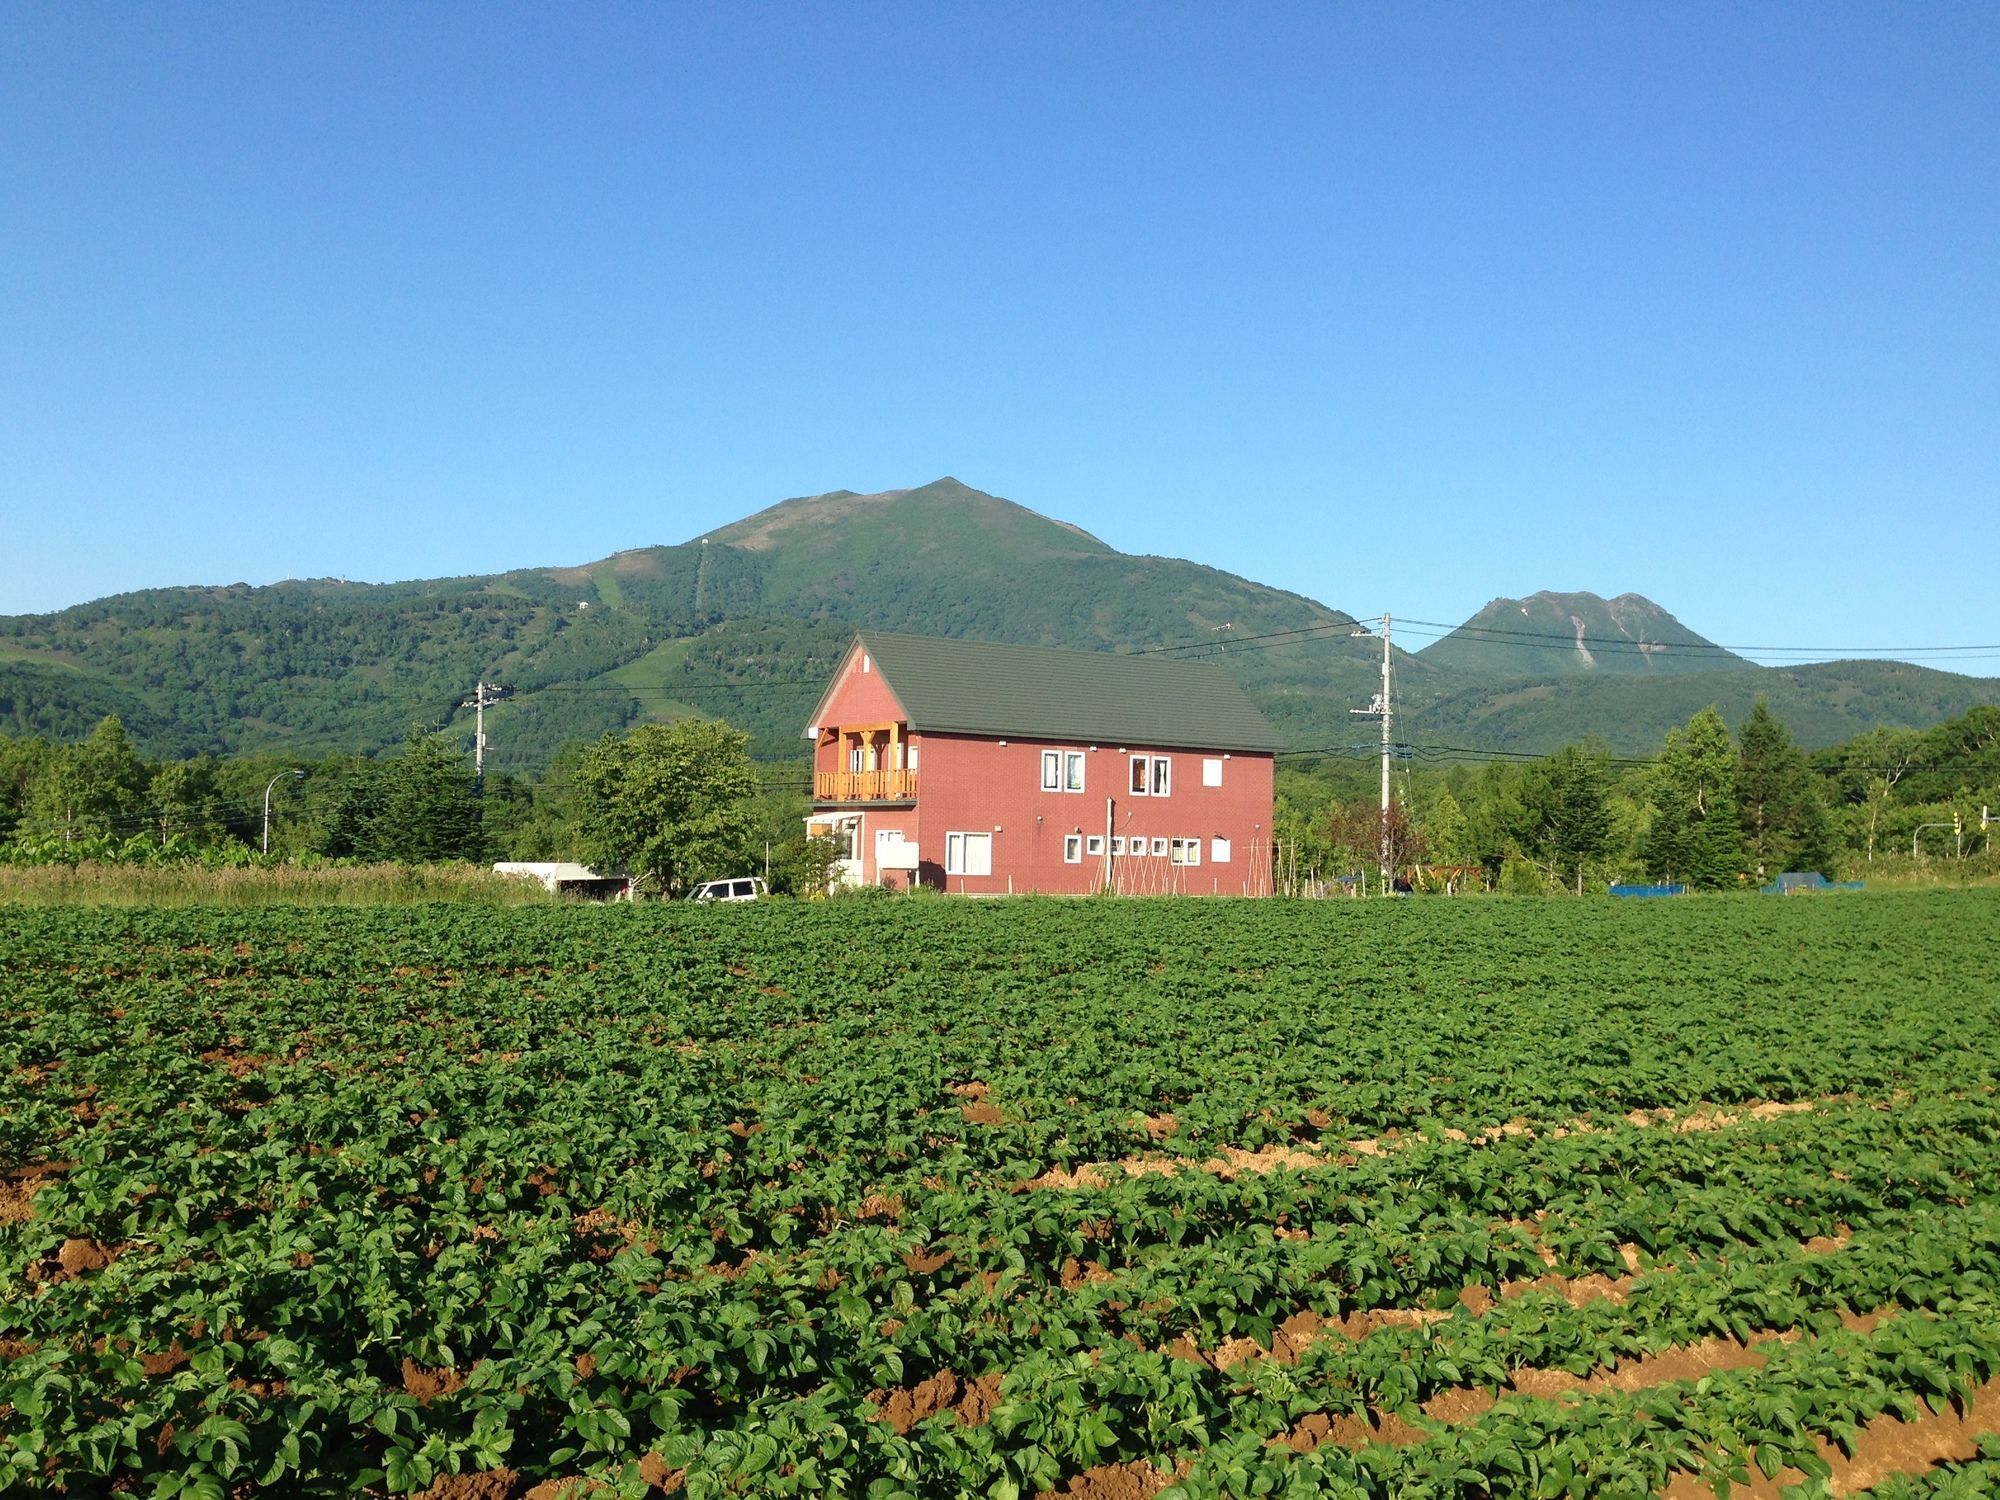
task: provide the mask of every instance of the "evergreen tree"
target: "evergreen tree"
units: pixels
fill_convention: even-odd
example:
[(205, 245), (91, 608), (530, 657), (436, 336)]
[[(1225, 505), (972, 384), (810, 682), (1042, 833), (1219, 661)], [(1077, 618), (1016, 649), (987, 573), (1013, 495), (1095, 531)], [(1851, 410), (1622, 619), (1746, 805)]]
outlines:
[(1832, 861), (1832, 837), (1827, 811), (1814, 775), (1784, 724), (1771, 711), (1760, 695), (1740, 732), (1737, 786), (1745, 860), (1761, 880), (1792, 869), (1829, 871)]
[(1568, 746), (1534, 766), (1523, 780), (1521, 797), (1528, 845), (1538, 859), (1564, 876), (1574, 875), (1577, 892), (1581, 895), (1586, 862), (1601, 857), (1609, 845), (1612, 825), (1608, 801), (1611, 783), (1608, 753), (1600, 746)]
[(380, 770), (379, 804), (374, 814), (366, 851), (369, 857), (409, 863), (483, 858), (484, 848), (482, 813), (474, 773), (465, 756), (442, 737), (413, 727), (401, 755), (385, 763)]
[(1713, 705), (1695, 714), (1685, 726), (1671, 730), (1653, 776), (1654, 820), (1646, 835), (1643, 851), (1648, 870), (1655, 878), (1682, 881), (1699, 888), (1717, 889), (1735, 886), (1742, 867), (1742, 833), (1736, 798), (1736, 753), (1726, 725)]

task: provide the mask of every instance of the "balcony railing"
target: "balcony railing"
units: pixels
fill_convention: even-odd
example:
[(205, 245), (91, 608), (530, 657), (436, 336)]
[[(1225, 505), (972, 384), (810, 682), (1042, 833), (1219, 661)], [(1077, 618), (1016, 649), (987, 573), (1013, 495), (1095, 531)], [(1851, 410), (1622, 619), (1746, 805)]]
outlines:
[(911, 770), (878, 770), (859, 772), (816, 772), (814, 778), (814, 798), (822, 802), (872, 802), (913, 800), (917, 794), (918, 773)]

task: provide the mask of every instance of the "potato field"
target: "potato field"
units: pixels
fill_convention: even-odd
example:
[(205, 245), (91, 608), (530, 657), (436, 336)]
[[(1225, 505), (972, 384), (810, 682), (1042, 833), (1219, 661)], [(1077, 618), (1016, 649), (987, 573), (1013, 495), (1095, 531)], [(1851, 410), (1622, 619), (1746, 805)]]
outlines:
[(1417, 1496), (1996, 1495), (2000, 1482), (2000, 896), (1949, 892), (1783, 899), (1323, 903), (863, 900), (736, 907), (0, 910), (0, 1492), (98, 1494), (760, 1495)]

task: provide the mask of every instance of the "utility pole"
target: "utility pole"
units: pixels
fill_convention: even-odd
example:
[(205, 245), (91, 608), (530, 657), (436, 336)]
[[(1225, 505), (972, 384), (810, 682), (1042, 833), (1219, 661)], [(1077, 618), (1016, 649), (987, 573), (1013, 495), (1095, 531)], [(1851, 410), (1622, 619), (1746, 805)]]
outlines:
[(483, 771), (486, 742), (482, 716), (486, 707), (511, 697), (515, 691), (511, 685), (489, 684), (482, 681), (476, 685), (474, 699), (460, 706), (476, 708), (475, 743), (475, 792), (483, 795)]
[[(1391, 765), (1393, 753), (1392, 725), (1393, 711), (1392, 703), (1391, 616), (1385, 612), (1380, 621), (1383, 654), (1381, 666), (1381, 688), (1368, 709), (1350, 709), (1351, 714), (1363, 717), (1379, 717), (1381, 724), (1381, 753), (1379, 855), (1379, 871), (1384, 895), (1390, 890), (1390, 843)], [(1351, 633), (1357, 636), (1369, 634), (1366, 627), (1358, 627)]]

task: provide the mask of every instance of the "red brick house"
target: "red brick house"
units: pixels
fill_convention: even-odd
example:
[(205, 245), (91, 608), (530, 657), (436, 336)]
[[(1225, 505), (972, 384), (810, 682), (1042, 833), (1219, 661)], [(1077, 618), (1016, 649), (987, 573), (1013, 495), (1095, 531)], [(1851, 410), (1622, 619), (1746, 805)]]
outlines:
[(904, 886), (916, 881), (955, 893), (1269, 894), (1275, 732), (1218, 666), (1193, 661), (864, 632), (850, 645), (804, 733), (815, 744), (812, 831), (839, 836), (847, 852), (840, 871), (844, 883)]

